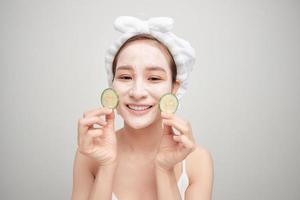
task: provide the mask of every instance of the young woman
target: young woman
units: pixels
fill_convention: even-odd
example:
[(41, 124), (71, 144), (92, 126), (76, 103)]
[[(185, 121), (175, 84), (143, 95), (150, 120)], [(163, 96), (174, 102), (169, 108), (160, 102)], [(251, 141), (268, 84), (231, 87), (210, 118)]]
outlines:
[[(158, 27), (163, 24), (165, 28), (168, 24), (161, 23), (164, 19), (156, 19), (150, 23), (133, 18), (123, 17), (116, 21), (115, 25), (119, 22), (120, 29), (129, 24), (129, 20), (135, 20), (130, 27), (140, 28), (134, 34), (128, 35), (116, 52), (112, 53), (113, 57), (107, 68), (111, 75), (110, 83), (112, 88), (119, 94), (120, 100), (117, 111), (124, 120), (124, 127), (115, 131), (115, 111), (107, 108), (96, 108), (84, 113), (78, 124), (78, 148), (74, 162), (72, 200), (101, 200), (184, 200), (208, 200), (212, 199), (213, 177), (213, 163), (211, 155), (208, 150), (196, 143), (194, 139), (191, 124), (175, 114), (168, 114), (161, 112), (157, 105), (161, 96), (167, 93), (177, 94), (185, 88), (181, 85), (186, 82), (186, 76), (182, 76), (185, 72), (177, 66), (184, 67), (187, 62), (181, 63), (173, 57), (178, 56), (173, 48), (164, 44), (161, 36), (159, 41), (149, 29), (154, 27)], [(178, 55), (185, 51), (178, 50)], [(141, 27), (146, 29), (141, 31)]]

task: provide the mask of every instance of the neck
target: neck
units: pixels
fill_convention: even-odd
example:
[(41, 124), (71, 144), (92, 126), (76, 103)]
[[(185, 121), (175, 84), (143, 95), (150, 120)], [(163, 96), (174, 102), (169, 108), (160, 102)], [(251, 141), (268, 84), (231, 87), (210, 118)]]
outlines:
[(124, 128), (122, 129), (120, 137), (126, 149), (124, 149), (130, 153), (146, 155), (152, 155), (157, 153), (159, 147), (162, 134), (163, 131), (162, 126), (162, 121), (161, 119), (154, 122), (150, 125), (147, 127), (140, 129), (135, 129), (124, 123)]

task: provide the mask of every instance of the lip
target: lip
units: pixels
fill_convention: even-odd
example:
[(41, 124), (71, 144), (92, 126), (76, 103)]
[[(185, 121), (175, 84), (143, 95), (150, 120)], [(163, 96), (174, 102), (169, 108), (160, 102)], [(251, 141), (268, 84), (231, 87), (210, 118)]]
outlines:
[[(138, 104), (126, 104), (126, 108), (130, 111), (129, 112), (135, 115), (143, 115), (149, 112), (153, 107), (153, 105)], [(128, 105), (135, 106), (151, 106), (151, 107), (145, 110), (137, 111), (138, 110), (133, 110), (128, 107)]]
[(136, 106), (153, 106), (150, 104), (126, 104), (127, 107), (127, 105)]

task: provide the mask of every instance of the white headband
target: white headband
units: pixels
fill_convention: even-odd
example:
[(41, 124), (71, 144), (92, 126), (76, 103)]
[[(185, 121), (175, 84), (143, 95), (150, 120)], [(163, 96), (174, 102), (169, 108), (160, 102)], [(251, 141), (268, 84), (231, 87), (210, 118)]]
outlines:
[(174, 19), (167, 17), (157, 17), (151, 18), (147, 20), (141, 20), (137, 18), (129, 16), (120, 16), (115, 20), (114, 24), (114, 28), (122, 33), (123, 33), (118, 40), (116, 40), (112, 46), (107, 50), (105, 58), (105, 64), (106, 70), (108, 77), (108, 83), (111, 88), (112, 86), (113, 75), (112, 68), (112, 64), (115, 56), (120, 47), (130, 38), (136, 35), (143, 33), (150, 34), (164, 44), (169, 50), (172, 55), (174, 60), (177, 67), (177, 75), (176, 79), (180, 81), (180, 87), (177, 91), (176, 95), (179, 100), (187, 90), (187, 88), (189, 75), (193, 68), (195, 61), (195, 52), (191, 45), (186, 41), (178, 37), (171, 32), (170, 32), (173, 27)]

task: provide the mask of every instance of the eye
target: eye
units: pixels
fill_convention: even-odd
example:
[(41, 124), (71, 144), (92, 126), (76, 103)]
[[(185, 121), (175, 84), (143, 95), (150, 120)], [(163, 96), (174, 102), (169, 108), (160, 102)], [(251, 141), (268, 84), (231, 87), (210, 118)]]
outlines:
[(148, 79), (155, 81), (161, 80), (161, 78), (157, 77), (151, 77)]
[(119, 79), (130, 80), (132, 78), (130, 76), (124, 75), (125, 76), (120, 76)]

